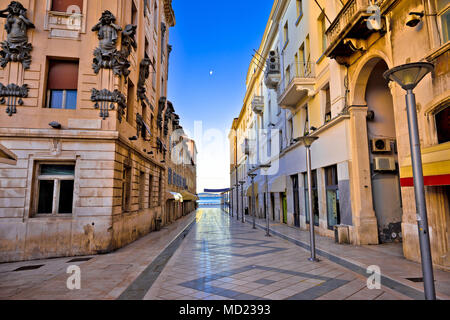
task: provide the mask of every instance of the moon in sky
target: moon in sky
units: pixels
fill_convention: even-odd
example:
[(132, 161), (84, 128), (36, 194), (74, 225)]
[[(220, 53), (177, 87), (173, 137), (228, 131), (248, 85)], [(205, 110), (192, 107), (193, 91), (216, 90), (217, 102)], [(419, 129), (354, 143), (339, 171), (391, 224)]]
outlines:
[(209, 76), (212, 76), (214, 72), (213, 70), (210, 70), (209, 74), (211, 75)]

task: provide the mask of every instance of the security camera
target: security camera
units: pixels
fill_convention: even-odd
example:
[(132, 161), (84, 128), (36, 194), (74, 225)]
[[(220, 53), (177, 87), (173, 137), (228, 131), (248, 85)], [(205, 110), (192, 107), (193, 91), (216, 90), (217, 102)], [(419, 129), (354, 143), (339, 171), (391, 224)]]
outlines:
[(410, 12), (406, 22), (406, 25), (410, 27), (415, 27), (421, 22), (423, 17), (424, 17), (424, 12)]

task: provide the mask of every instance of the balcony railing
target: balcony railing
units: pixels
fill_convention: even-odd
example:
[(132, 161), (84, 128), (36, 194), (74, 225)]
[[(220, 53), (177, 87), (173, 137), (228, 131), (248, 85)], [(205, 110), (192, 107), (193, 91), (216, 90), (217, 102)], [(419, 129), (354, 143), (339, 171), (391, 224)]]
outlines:
[[(344, 6), (326, 32), (328, 47), (325, 53), (328, 56), (334, 58), (339, 55), (351, 53), (340, 47), (346, 38), (361, 39), (366, 39), (369, 35), (382, 29), (383, 29), (383, 17), (376, 17), (375, 8), (379, 7), (387, 0), (380, 0), (376, 1), (370, 0), (349, 0)], [(374, 21), (379, 18), (381, 23), (379, 27), (375, 24), (370, 23), (369, 19), (374, 19)]]
[(307, 63), (294, 63), (289, 65), (281, 79), (281, 81), (277, 91), (278, 95), (278, 101), (281, 106), (285, 108), (290, 108), (297, 104), (300, 100), (313, 91), (316, 79), (314, 70), (315, 64), (309, 62)]

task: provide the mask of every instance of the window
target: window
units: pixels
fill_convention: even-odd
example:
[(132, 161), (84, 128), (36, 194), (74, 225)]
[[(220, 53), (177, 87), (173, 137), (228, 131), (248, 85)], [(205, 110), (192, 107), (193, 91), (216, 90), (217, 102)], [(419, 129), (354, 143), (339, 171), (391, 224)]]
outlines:
[(331, 105), (331, 101), (330, 88), (329, 83), (324, 90), (325, 102), (325, 123), (329, 122), (332, 118)]
[(285, 73), (285, 85), (287, 88), (290, 83), (291, 79), (291, 77), (290, 66), (287, 66)]
[(284, 29), (284, 41), (283, 50), (286, 47), (289, 41), (289, 33), (288, 20), (285, 24)]
[(123, 171), (122, 182), (122, 210), (125, 212), (130, 211), (131, 199), (131, 167), (124, 165)]
[(131, 2), (132, 7), (131, 14), (131, 24), (136, 25), (138, 24), (138, 14), (136, 6), (133, 0)]
[(446, 107), (435, 115), (436, 128), (438, 137), (438, 143), (440, 144), (445, 143), (450, 141), (450, 107), (446, 105)]
[[(312, 192), (314, 223), (317, 226), (319, 226), (319, 209), (318, 198), (317, 177), (317, 170), (313, 170), (312, 173)], [(309, 202), (308, 177), (307, 173), (303, 173), (304, 179), (305, 203), (306, 223), (309, 224), (310, 219), (309, 214), (310, 216), (309, 209)]]
[(150, 173), (149, 177), (148, 188), (148, 208), (152, 208), (153, 206), (153, 177)]
[(437, 0), (438, 21), (441, 30), (442, 44), (446, 44), (449, 40), (450, 26), (450, 1), (448, 0)]
[(302, 0), (298, 0), (296, 1), (297, 15), (298, 19), (300, 20), (300, 19), (303, 15)]
[(321, 36), (320, 51), (322, 53), (326, 51), (327, 46), (326, 27), (325, 14), (323, 14), (319, 17), (318, 21), (320, 36)]
[(45, 164), (43, 163), (38, 165), (37, 170), (37, 208), (36, 212), (38, 215), (43, 214), (47, 215), (72, 214), (73, 210), (74, 183), (75, 169), (75, 164)]
[(307, 104), (304, 108), (304, 116), (305, 120), (304, 129), (304, 136), (307, 136), (309, 133), (310, 128), (309, 119), (309, 109)]
[(153, 90), (157, 91), (156, 90), (156, 62), (155, 58), (153, 58), (152, 63), (153, 72), (152, 73), (152, 86)]
[(154, 30), (157, 34), (158, 28), (158, 9), (157, 0), (155, 0), (154, 5)]
[(52, 0), (51, 9), (51, 11), (60, 12), (72, 12), (72, 9), (76, 8), (73, 6), (77, 6), (80, 10), (74, 10), (77, 12), (82, 12), (83, 6), (83, 0)]
[(299, 68), (299, 76), (302, 77), (305, 75), (306, 58), (305, 57), (305, 46), (303, 42), (299, 50), (299, 63), (300, 61)]
[(58, 60), (50, 60), (47, 81), (47, 107), (54, 109), (76, 109), (77, 103), (77, 98), (78, 76), (79, 65), (78, 61)]
[(127, 122), (132, 125), (133, 125), (134, 117), (134, 111), (135, 95), (134, 86), (132, 82), (128, 78), (128, 85), (127, 104)]
[(288, 119), (287, 128), (287, 132), (288, 138), (287, 136), (289, 144), (291, 144), (293, 140), (293, 118), (289, 118), (291, 119)]
[(141, 210), (145, 208), (145, 174), (144, 172), (140, 172), (139, 181), (139, 207)]
[(311, 56), (310, 43), (310, 39), (309, 34), (306, 38), (305, 43), (305, 70), (305, 75), (308, 75), (311, 71)]
[(333, 231), (333, 227), (340, 224), (340, 217), (339, 196), (339, 192), (337, 170), (337, 165), (326, 168), (325, 167), (326, 185), (327, 209), (327, 214), (328, 228)]
[(162, 205), (163, 197), (163, 173), (161, 170), (159, 178), (159, 196), (158, 203), (160, 207)]

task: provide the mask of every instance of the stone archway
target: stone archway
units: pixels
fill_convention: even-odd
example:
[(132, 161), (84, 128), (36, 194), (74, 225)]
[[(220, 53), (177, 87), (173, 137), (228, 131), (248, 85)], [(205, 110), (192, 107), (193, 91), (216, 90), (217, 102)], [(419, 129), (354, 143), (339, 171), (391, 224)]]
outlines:
[(401, 238), (402, 209), (397, 150), (396, 145), (397, 140), (393, 99), (388, 81), (384, 79), (383, 73), (389, 69), (388, 63), (379, 55), (373, 55), (360, 62), (359, 67), (356, 71), (357, 76), (354, 81), (351, 99), (353, 105), (365, 107), (371, 117), (367, 117), (367, 146), (372, 199), (372, 205), (377, 220), (378, 238), (381, 243), (397, 241)]

